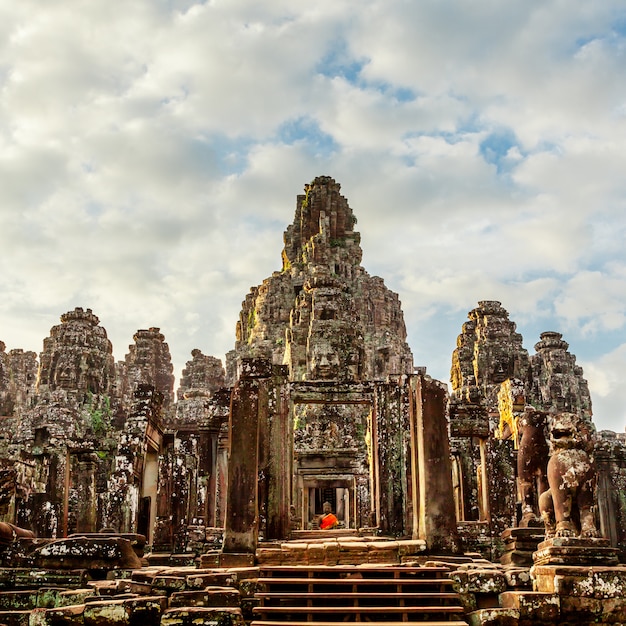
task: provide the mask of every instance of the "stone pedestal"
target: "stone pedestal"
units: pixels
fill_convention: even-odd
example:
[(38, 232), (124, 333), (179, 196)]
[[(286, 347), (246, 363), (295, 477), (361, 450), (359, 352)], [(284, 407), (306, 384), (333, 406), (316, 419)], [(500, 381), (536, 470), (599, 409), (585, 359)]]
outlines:
[(537, 552), (532, 556), (536, 564), (530, 569), (535, 591), (551, 594), (558, 594), (560, 603), (560, 618), (563, 623), (623, 623), (626, 619), (626, 567), (618, 565), (618, 550), (610, 547), (608, 539), (585, 539), (565, 537), (555, 537), (540, 543)]
[(562, 622), (583, 624), (590, 623), (626, 623), (626, 566), (609, 567), (584, 565), (573, 566), (563, 565), (535, 565), (531, 570), (535, 588), (538, 592), (558, 594), (560, 605), (560, 618)]
[(547, 565), (586, 565), (613, 566), (618, 564), (618, 550), (611, 547), (607, 539), (585, 539), (570, 537), (555, 537), (544, 541), (539, 544), (537, 550), (533, 555), (533, 561), (536, 566)]
[(501, 534), (501, 538), (504, 544), (504, 552), (500, 558), (500, 563), (507, 566), (511, 565), (519, 567), (530, 567), (533, 563), (533, 554), (537, 549), (539, 544), (544, 541), (544, 533), (543, 528), (535, 527), (523, 528), (516, 527), (507, 529)]

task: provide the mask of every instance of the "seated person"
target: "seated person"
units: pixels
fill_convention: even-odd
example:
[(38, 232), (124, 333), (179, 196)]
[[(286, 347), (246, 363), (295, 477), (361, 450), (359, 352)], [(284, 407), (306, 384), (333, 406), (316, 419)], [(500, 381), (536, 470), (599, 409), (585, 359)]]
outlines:
[(334, 528), (338, 526), (338, 520), (336, 516), (332, 513), (332, 508), (330, 502), (323, 502), (323, 512), (319, 519), (319, 528), (323, 530), (328, 529)]

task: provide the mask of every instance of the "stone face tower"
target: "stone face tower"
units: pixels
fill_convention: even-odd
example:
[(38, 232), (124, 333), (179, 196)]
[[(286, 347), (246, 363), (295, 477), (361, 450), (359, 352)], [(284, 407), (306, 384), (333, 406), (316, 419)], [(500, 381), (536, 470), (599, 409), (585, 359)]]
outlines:
[(457, 340), (457, 347), (452, 354), (451, 380), (452, 386), (452, 402), (456, 404), (470, 403), (482, 405), (488, 413), (497, 412), (498, 403), (497, 396), (501, 383), (508, 379), (527, 380), (529, 368), (529, 357), (522, 345), (523, 338), (516, 330), (516, 324), (509, 319), (509, 314), (498, 301), (481, 301), (477, 307), (468, 313), (469, 320), (463, 324), (462, 331)]
[(536, 408), (547, 411), (554, 410), (581, 413), (590, 418), (592, 413), (591, 399), (587, 382), (583, 377), (583, 368), (576, 364), (576, 357), (568, 351), (569, 345), (562, 337), (561, 333), (550, 331), (541, 333), (540, 341), (535, 344), (536, 354), (531, 357), (532, 379), (532, 385), (528, 394), (531, 404)]
[(284, 234), (283, 267), (250, 292), (244, 301), (237, 327), (237, 340), (234, 352), (229, 355), (228, 376), (234, 375), (234, 358), (251, 356), (271, 358), (274, 364), (288, 364), (290, 380), (381, 380), (392, 374), (413, 373), (413, 358), (406, 340), (406, 330), (398, 296), (386, 287), (382, 279), (370, 276), (361, 265), (362, 253), (359, 233), (353, 230), (356, 219), (347, 201), (340, 193), (340, 185), (330, 177), (320, 176), (305, 186), (305, 194), (298, 196), (295, 218)]
[(61, 324), (53, 327), (50, 332), (50, 336), (44, 340), (43, 351), (40, 356), (40, 367), (38, 385), (38, 394), (60, 390), (89, 394), (109, 394), (113, 384), (115, 374), (112, 347), (105, 330), (99, 323), (98, 317), (89, 309), (77, 308), (61, 316)]

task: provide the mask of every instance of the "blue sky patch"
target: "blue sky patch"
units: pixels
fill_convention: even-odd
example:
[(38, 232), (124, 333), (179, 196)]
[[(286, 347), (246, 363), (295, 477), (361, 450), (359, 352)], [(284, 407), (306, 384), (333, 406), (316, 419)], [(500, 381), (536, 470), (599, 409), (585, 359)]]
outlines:
[(218, 169), (222, 174), (227, 175), (240, 174), (244, 172), (248, 164), (248, 159), (249, 151), (254, 142), (250, 138), (244, 137), (231, 137), (222, 134), (212, 135), (208, 141), (198, 140), (193, 142), (193, 155), (198, 158), (201, 163), (208, 165), (216, 163)]
[(316, 69), (317, 73), (330, 78), (340, 77), (352, 84), (357, 84), (360, 78), (361, 69), (367, 64), (367, 59), (356, 59), (352, 57), (347, 49), (345, 40), (339, 38), (322, 58), (317, 65)]
[(507, 129), (493, 132), (486, 137), (480, 144), (480, 153), (487, 162), (496, 166), (498, 173), (508, 170), (510, 166), (504, 160), (509, 150), (517, 144), (516, 138), (513, 132)]
[(290, 145), (297, 143), (303, 143), (311, 154), (318, 156), (328, 156), (337, 150), (339, 146), (331, 135), (323, 132), (320, 128), (317, 121), (309, 117), (302, 117), (294, 120), (289, 120), (280, 126), (277, 133), (277, 138), (280, 142)]

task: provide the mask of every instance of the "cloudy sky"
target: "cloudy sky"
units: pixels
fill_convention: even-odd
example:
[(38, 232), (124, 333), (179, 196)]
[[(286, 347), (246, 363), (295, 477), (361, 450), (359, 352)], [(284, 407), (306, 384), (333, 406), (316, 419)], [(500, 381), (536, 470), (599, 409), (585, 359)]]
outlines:
[(80, 306), (94, 310), (112, 340), (116, 359), (123, 358), (137, 328), (161, 327), (179, 373), (194, 347), (221, 358), (233, 345), (236, 319), (247, 290), (279, 268), (283, 229), (293, 220), (296, 196), (315, 175), (330, 175), (339, 182), (358, 219), (364, 253), (363, 265), (400, 295), (416, 364), (425, 365), (433, 377), (448, 381), (451, 353), (468, 311), (483, 299), (500, 300), (516, 324), (531, 355), (542, 330), (561, 331), (589, 379), (597, 427), (625, 431), (626, 415), (626, 7), (623, 1), (543, 0), (419, 0), (264, 0), (210, 0), (201, 4), (188, 0), (19, 0), (0, 0), (0, 338), (8, 347), (41, 351), (43, 339), (64, 312)]

